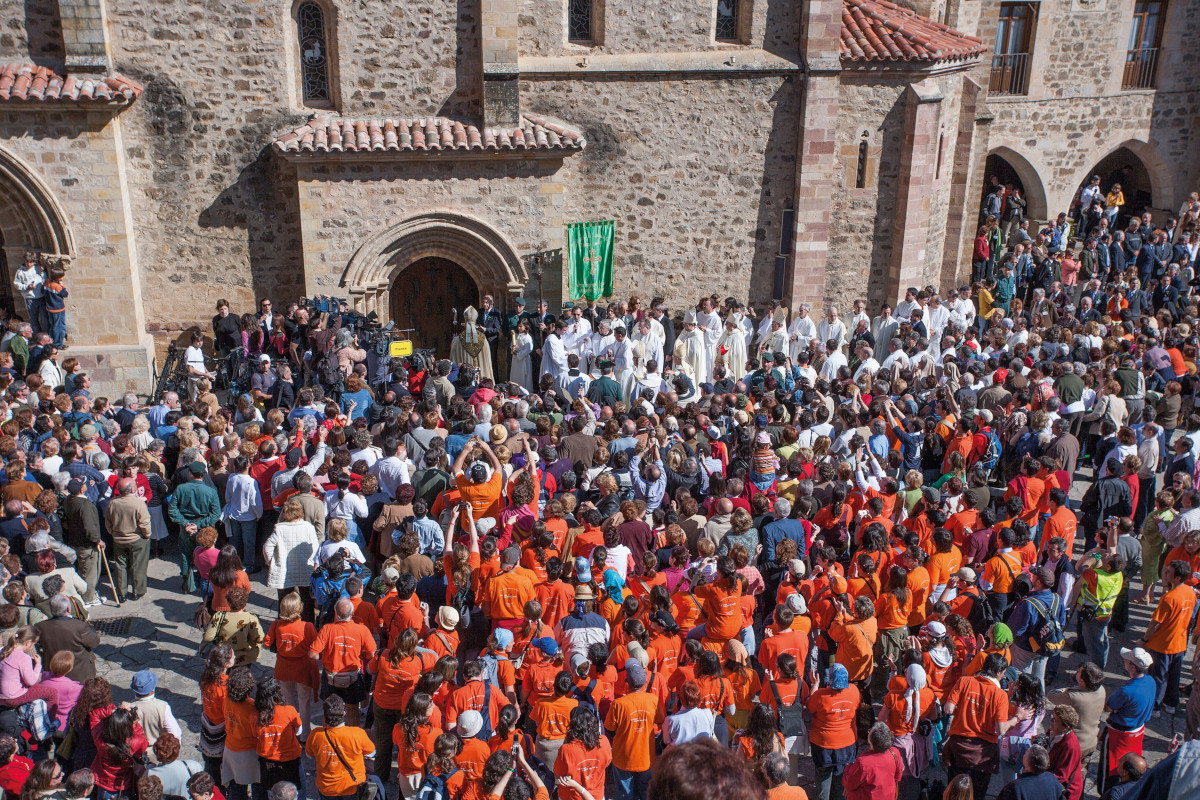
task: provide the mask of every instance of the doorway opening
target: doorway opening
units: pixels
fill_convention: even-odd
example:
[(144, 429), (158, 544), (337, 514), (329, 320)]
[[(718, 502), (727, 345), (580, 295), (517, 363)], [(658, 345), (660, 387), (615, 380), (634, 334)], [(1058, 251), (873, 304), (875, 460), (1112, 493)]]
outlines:
[(451, 260), (437, 257), (425, 257), (414, 262), (399, 272), (390, 288), (390, 314), (397, 330), (411, 329), (410, 336), (416, 348), (433, 349), (439, 358), (448, 358), (454, 332), (454, 311), (461, 322), (464, 309), (470, 305), (479, 308), (482, 295), (477, 284), (463, 267)]

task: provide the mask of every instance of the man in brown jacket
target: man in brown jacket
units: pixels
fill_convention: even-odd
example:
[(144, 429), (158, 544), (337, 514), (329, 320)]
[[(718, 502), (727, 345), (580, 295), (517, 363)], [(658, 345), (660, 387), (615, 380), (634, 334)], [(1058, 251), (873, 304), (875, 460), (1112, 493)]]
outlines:
[(124, 599), (127, 578), (130, 582), (135, 601), (145, 595), (151, 530), (151, 521), (147, 505), (135, 492), (136, 483), (134, 478), (122, 478), (117, 483), (117, 496), (110, 501), (105, 514), (106, 525), (114, 543), (115, 590), (119, 601)]

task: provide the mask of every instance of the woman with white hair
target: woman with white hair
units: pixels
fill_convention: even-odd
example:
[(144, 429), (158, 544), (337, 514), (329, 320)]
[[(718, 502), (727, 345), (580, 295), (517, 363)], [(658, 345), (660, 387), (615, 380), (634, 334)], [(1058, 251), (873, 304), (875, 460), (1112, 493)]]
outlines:
[(150, 433), (150, 425), (149, 418), (143, 415), (139, 415), (131, 422), (130, 437), (130, 444), (138, 454), (147, 449), (154, 437)]

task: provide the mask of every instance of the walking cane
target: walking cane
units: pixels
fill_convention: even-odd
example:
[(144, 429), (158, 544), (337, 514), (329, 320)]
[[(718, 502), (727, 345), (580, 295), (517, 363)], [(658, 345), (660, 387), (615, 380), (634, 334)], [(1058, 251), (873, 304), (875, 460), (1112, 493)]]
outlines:
[(100, 552), (105, 572), (110, 583), (117, 606), (120, 607), (122, 603), (122, 599), (117, 592), (108, 561), (106, 555), (106, 550), (101, 549)]

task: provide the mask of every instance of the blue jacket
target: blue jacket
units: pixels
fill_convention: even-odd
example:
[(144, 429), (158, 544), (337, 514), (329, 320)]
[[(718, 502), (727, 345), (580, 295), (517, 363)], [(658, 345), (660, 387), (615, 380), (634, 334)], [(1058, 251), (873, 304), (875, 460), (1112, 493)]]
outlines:
[(1031, 593), (1017, 604), (1007, 623), (1012, 632), (1014, 645), (1026, 650), (1031, 650), (1028, 639), (1047, 622), (1030, 601), (1034, 600), (1053, 615), (1061, 627), (1066, 628), (1066, 608), (1061, 598), (1049, 590), (1045, 589)]

